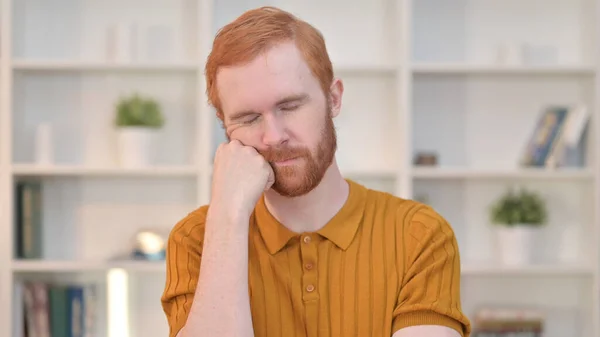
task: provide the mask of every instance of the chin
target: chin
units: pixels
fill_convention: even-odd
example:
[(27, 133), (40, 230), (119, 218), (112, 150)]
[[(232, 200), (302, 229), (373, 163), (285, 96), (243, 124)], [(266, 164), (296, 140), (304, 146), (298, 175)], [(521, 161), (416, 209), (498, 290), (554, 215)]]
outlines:
[(302, 179), (304, 172), (299, 170), (290, 175), (288, 171), (286, 174), (275, 174), (275, 183), (279, 186), (285, 187), (287, 189), (295, 189), (300, 187), (303, 183), (304, 179)]
[(304, 172), (298, 172), (294, 175), (290, 175), (286, 174), (282, 176), (278, 176), (276, 173), (275, 183), (273, 186), (273, 190), (279, 194), (286, 197), (295, 197), (303, 195), (309, 192), (313, 189), (307, 185), (304, 175), (303, 177)]

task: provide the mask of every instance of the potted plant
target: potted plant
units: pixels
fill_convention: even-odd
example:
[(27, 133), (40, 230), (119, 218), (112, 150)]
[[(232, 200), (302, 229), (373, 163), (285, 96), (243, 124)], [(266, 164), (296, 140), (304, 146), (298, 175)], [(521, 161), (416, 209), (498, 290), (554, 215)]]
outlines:
[(164, 125), (164, 118), (162, 114), (161, 108), (157, 102), (151, 98), (143, 97), (138, 94), (134, 94), (120, 99), (116, 106), (116, 113), (115, 124), (117, 128), (119, 163), (125, 167), (142, 167), (150, 164), (153, 147), (153, 138), (155, 137), (156, 131)]
[(546, 224), (547, 218), (547, 211), (545, 202), (538, 194), (521, 187), (518, 191), (511, 189), (492, 205), (491, 210), (491, 222), (496, 226), (497, 230), (498, 245), (500, 250), (500, 259), (503, 264), (514, 266), (520, 266), (525, 265), (531, 262), (534, 240), (539, 229)]

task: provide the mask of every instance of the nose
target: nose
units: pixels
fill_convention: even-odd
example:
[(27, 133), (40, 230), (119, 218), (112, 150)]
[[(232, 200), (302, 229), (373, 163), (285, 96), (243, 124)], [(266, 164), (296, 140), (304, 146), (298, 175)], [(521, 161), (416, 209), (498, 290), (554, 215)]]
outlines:
[(284, 122), (282, 119), (272, 115), (264, 117), (263, 124), (263, 143), (267, 146), (278, 146), (287, 142), (288, 138), (286, 127)]

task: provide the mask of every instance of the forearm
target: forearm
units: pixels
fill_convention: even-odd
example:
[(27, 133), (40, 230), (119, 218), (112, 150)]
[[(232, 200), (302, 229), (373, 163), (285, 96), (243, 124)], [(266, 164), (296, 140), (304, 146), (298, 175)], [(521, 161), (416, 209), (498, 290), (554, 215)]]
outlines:
[(443, 326), (429, 325), (423, 325), (421, 326), (413, 326), (402, 329), (394, 333), (392, 337), (462, 337), (456, 330)]
[(249, 215), (243, 214), (229, 214), (225, 216), (215, 206), (215, 210), (208, 212), (200, 274), (193, 303), (185, 326), (183, 330), (183, 337), (204, 335), (209, 336), (232, 336), (249, 337), (253, 336), (253, 331), (248, 290), (248, 223)]

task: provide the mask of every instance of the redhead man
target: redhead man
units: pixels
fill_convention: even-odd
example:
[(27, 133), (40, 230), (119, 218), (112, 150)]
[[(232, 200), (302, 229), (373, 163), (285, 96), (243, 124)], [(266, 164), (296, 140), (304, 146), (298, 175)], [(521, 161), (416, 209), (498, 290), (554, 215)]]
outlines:
[(337, 146), (333, 120), (341, 111), (343, 83), (334, 77), (324, 41), (319, 31), (287, 12), (271, 7), (263, 7), (246, 12), (218, 32), (206, 65), (207, 94), (223, 124), (229, 141), (218, 148), (215, 158), (211, 202), (186, 215), (172, 230), (168, 242), (166, 285), (161, 300), (170, 328), (170, 337), (244, 337), (248, 336), (317, 337), (329, 336), (340, 337), (444, 337), (467, 336), (471, 333), (470, 322), (460, 309), (460, 262), (457, 243), (450, 225), (430, 207), (367, 188), (341, 175), (335, 159)]

